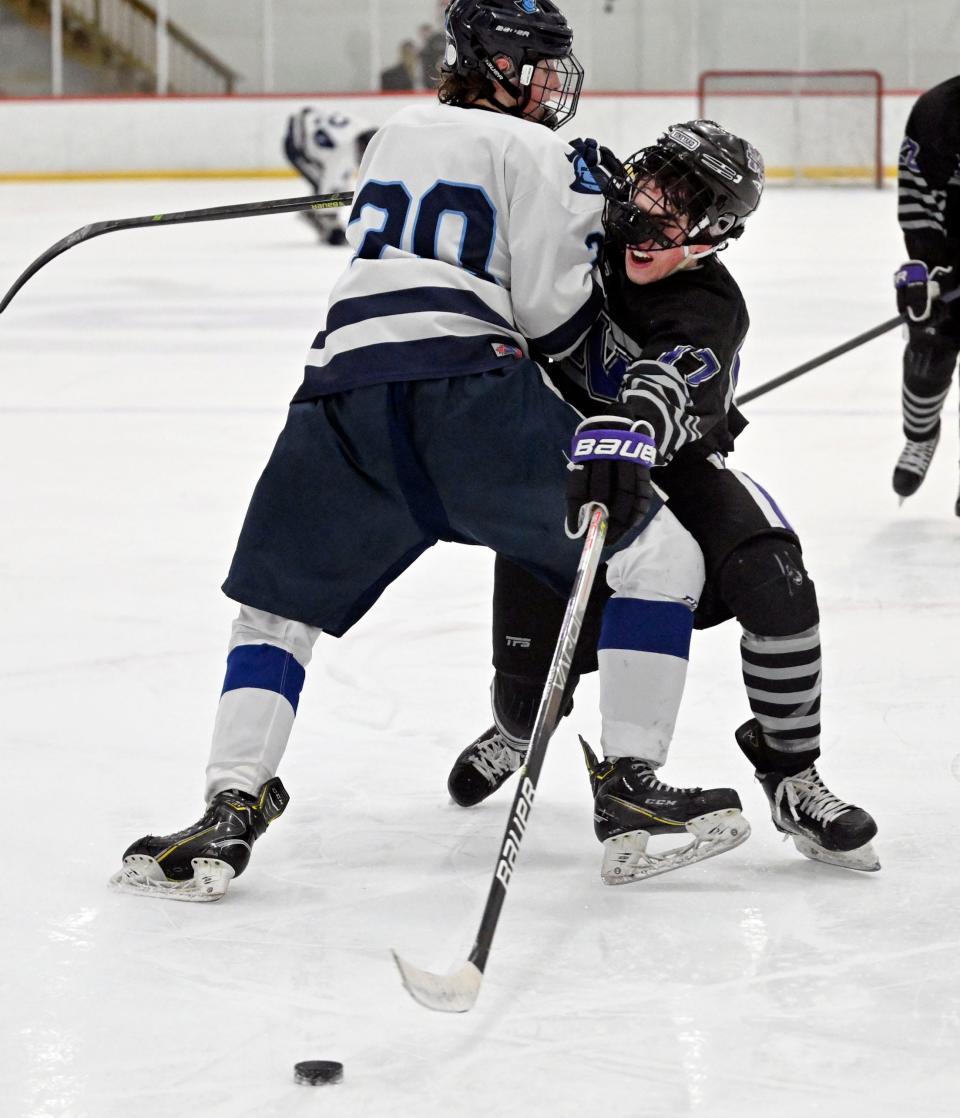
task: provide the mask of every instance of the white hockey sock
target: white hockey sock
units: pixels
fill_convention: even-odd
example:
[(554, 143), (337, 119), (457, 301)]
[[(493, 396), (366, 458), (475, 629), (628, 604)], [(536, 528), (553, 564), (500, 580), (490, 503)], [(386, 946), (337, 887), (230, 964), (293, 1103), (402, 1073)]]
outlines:
[(691, 610), (681, 603), (613, 597), (606, 605), (598, 650), (602, 728), (601, 744), (605, 756), (629, 756), (643, 758), (656, 767), (665, 762), (671, 741), (685, 683), (693, 618)]
[(601, 743), (605, 756), (639, 757), (658, 767), (666, 760), (684, 688), (694, 613), (704, 582), (704, 563), (700, 548), (665, 505), (636, 540), (612, 557), (607, 566), (607, 581), (615, 593), (605, 607), (598, 649), (602, 727)]
[(238, 789), (252, 794), (277, 773), (294, 720), (305, 673), (319, 629), (244, 606), (232, 627), (224, 686), (218, 709), (206, 775), (206, 800), (225, 789)]

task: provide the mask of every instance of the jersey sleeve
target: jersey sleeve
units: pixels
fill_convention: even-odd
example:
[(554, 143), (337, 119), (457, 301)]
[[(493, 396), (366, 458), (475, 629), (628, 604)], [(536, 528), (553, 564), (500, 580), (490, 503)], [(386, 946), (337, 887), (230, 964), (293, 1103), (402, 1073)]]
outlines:
[(741, 296), (708, 296), (693, 291), (683, 314), (664, 315), (655, 329), (644, 339), (640, 356), (626, 368), (619, 397), (632, 416), (651, 424), (658, 453), (658, 465), (667, 464), (681, 451), (699, 442), (704, 453), (732, 448), (733, 431), (730, 420), (739, 367), (739, 350), (749, 322)]
[(947, 228), (947, 189), (960, 189), (960, 83), (955, 79), (929, 91), (918, 99), (909, 116), (898, 162), (898, 218), (909, 256), (922, 261), (930, 267), (949, 266), (955, 262), (960, 248), (960, 230)]
[(324, 167), (321, 162), (318, 166), (307, 151), (307, 138), (309, 123), (313, 110), (308, 106), (289, 116), (283, 144), (284, 152), (289, 162), (310, 182), (315, 183), (322, 179)]
[(603, 308), (603, 293), (595, 268), (602, 237), (603, 196), (598, 185), (570, 148), (550, 137), (551, 143), (536, 151), (540, 165), (528, 167), (510, 206), (509, 250), (511, 262), (511, 292), (516, 323), (535, 351), (554, 358), (568, 354), (585, 335)]

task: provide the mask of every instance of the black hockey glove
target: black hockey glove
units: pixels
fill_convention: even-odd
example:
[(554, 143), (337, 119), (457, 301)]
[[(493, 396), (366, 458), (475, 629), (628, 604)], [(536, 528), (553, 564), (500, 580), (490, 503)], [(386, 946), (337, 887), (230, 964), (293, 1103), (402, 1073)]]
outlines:
[(607, 544), (614, 543), (640, 522), (649, 510), (654, 494), (649, 469), (656, 461), (656, 448), (652, 436), (638, 427), (649, 428), (649, 424), (615, 416), (599, 416), (586, 419), (578, 425), (572, 442), (566, 493), (567, 511), (565, 529), (569, 538), (578, 538), (585, 531), (589, 518), (589, 504), (602, 504), (608, 511)]
[(929, 270), (924, 262), (917, 260), (908, 260), (898, 269), (894, 276), (898, 312), (913, 323), (929, 322), (933, 325), (942, 318), (946, 311), (940, 302), (943, 287), (951, 287), (952, 267), (935, 267)]
[(623, 183), (627, 180), (627, 171), (622, 163), (609, 148), (599, 144), (597, 140), (590, 138), (576, 138), (569, 142), (570, 146), (583, 160), (594, 176), (604, 196), (620, 195)]

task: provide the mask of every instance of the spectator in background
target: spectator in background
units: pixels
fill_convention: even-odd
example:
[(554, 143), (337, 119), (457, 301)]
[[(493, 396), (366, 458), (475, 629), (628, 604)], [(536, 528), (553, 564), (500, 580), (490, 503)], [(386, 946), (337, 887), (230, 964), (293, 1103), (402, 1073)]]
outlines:
[(418, 51), (415, 43), (411, 40), (404, 40), (399, 47), (399, 57), (397, 63), (381, 72), (381, 90), (386, 91), (393, 91), (412, 90), (418, 88), (418, 80), (420, 72), (420, 63)]
[(439, 84), (440, 76), (440, 66), (443, 60), (445, 49), (445, 35), (442, 29), (437, 28), (429, 23), (423, 23), (418, 27), (422, 45), (419, 54), (420, 67), (423, 87), (427, 89), (433, 89)]

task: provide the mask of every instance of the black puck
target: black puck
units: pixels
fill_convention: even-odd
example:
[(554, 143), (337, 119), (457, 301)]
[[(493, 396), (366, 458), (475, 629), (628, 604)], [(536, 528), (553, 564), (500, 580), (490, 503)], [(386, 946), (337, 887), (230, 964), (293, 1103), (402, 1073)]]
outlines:
[(340, 1083), (343, 1078), (343, 1064), (335, 1061), (315, 1060), (309, 1060), (295, 1063), (295, 1082), (310, 1085), (326, 1085)]

